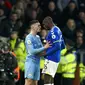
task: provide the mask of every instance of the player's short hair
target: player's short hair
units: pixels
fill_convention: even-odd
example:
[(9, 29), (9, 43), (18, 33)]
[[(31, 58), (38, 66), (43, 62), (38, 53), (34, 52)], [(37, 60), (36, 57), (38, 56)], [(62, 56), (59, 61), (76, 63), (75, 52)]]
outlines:
[(53, 21), (51, 17), (50, 16), (46, 16), (48, 17), (45, 17), (42, 23), (43, 25), (53, 23)]
[(31, 25), (32, 25), (39, 22), (38, 20), (33, 20), (29, 22), (29, 27), (31, 27)]

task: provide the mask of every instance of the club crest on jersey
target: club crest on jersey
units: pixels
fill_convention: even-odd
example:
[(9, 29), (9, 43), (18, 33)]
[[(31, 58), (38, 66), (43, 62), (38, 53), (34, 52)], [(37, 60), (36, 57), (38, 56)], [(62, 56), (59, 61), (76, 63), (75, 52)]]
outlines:
[(31, 44), (31, 40), (29, 40), (27, 42), (29, 46)]
[(54, 35), (52, 35), (52, 39), (55, 39), (57, 37)]
[(32, 74), (28, 74), (29, 77), (32, 77)]

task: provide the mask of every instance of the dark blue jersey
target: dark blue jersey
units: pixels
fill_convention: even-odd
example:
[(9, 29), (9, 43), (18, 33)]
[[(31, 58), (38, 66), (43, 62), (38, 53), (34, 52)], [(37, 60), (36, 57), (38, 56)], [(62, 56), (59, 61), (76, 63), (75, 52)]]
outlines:
[(56, 62), (59, 62), (60, 60), (60, 54), (61, 50), (65, 48), (64, 39), (63, 39), (61, 30), (56, 26), (54, 26), (49, 32), (46, 38), (46, 40), (51, 42), (52, 43), (52, 47), (51, 47), (46, 50), (46, 55), (47, 55), (46, 59)]

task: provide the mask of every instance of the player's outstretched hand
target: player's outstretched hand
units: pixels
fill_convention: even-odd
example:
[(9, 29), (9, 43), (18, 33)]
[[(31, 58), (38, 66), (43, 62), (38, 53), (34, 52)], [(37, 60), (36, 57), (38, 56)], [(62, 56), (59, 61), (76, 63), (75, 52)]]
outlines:
[(51, 41), (47, 41), (44, 47), (46, 49), (52, 46), (53, 45), (49, 42)]

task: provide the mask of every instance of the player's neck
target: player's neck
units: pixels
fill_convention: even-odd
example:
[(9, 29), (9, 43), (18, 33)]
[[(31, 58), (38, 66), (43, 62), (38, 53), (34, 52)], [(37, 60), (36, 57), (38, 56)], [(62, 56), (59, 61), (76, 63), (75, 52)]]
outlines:
[(50, 27), (51, 30), (55, 25), (53, 23)]
[(34, 31), (32, 31), (29, 33), (35, 36), (38, 34)]

